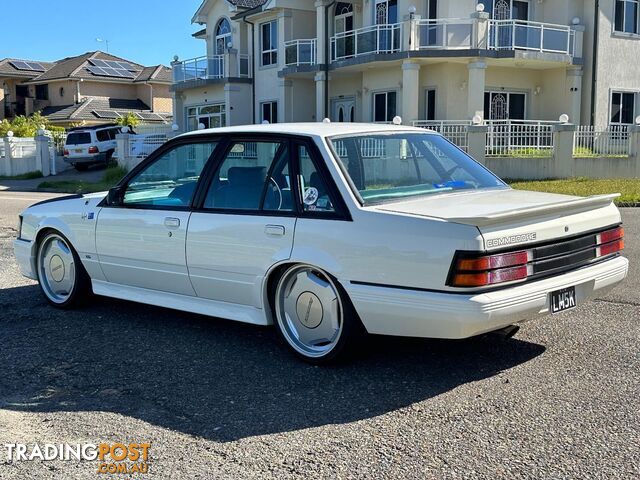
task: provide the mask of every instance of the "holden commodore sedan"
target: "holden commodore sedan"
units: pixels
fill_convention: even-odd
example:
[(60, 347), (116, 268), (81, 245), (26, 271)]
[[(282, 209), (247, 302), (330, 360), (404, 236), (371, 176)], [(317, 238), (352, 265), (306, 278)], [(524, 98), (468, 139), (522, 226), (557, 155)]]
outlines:
[(92, 293), (100, 295), (260, 325), (273, 325), (293, 352), (309, 362), (330, 362), (346, 352), (360, 333), (451, 339), (470, 337), (494, 331), (513, 331), (517, 324), (540, 315), (561, 313), (614, 286), (627, 276), (628, 261), (622, 256), (624, 233), (613, 195), (578, 197), (513, 190), (493, 174), (437, 133), (402, 126), (321, 123), (264, 125), (205, 130), (179, 136), (157, 150), (106, 193), (73, 196), (41, 202), (22, 212), (15, 254), (24, 275), (37, 280), (46, 299), (55, 307), (71, 308)]

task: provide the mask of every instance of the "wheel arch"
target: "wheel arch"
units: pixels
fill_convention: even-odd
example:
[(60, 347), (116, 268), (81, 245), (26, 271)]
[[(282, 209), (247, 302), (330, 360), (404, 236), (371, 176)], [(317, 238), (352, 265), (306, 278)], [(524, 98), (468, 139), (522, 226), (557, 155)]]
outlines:
[(339, 267), (337, 262), (326, 254), (319, 255), (315, 254), (313, 258), (306, 256), (301, 256), (291, 257), (275, 264), (268, 270), (264, 277), (262, 297), (263, 297), (263, 306), (265, 313), (267, 324), (272, 325), (275, 319), (272, 301), (277, 281), (284, 272), (289, 268), (293, 266), (302, 264), (311, 266), (323, 271), (330, 276), (342, 289), (347, 296), (346, 289), (340, 278), (339, 272), (343, 271)]

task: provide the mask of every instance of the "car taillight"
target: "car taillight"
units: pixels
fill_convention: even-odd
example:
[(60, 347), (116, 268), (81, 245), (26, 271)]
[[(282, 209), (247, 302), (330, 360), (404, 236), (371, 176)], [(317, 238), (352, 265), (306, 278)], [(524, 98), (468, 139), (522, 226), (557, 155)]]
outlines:
[(65, 149), (63, 154), (65, 155), (63, 156), (69, 156), (69, 150)]
[(519, 251), (510, 253), (491, 255), (480, 255), (476, 257), (470, 257), (458, 258), (456, 261), (450, 284), (455, 287), (477, 287), (493, 285), (501, 283), (525, 280), (528, 276), (528, 271), (527, 264), (531, 259), (531, 251)]
[(597, 240), (597, 257), (601, 257), (622, 251), (624, 248), (624, 227), (618, 227), (601, 233), (596, 236)]
[(89, 147), (88, 152), (90, 154), (94, 154), (99, 153), (98, 147), (94, 146), (90, 146), (92, 147)]

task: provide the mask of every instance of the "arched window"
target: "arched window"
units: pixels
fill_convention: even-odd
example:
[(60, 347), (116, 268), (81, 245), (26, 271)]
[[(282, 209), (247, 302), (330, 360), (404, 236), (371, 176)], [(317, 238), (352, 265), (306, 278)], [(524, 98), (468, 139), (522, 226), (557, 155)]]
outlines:
[(353, 56), (354, 52), (354, 38), (353, 34), (347, 34), (354, 29), (354, 20), (353, 5), (350, 3), (342, 2), (338, 2), (335, 7), (334, 22), (334, 34), (339, 35), (336, 39), (333, 54), (335, 58), (347, 58)]
[(215, 53), (219, 55), (223, 54), (228, 47), (228, 45), (231, 41), (232, 32), (230, 22), (226, 18), (222, 18), (218, 23), (216, 27), (215, 34), (215, 48), (216, 52)]

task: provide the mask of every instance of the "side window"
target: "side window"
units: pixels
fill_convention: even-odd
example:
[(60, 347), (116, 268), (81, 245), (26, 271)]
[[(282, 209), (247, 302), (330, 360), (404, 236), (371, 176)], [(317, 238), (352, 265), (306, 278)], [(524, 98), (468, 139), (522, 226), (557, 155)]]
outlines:
[(109, 135), (108, 130), (97, 130), (96, 133), (96, 137), (98, 142), (103, 142), (111, 140)]
[(232, 143), (229, 151), (215, 174), (204, 202), (204, 207), (210, 209), (261, 211), (293, 211), (293, 205), (289, 166), (289, 157), (286, 143), (280, 142), (262, 142), (243, 141)]
[(299, 179), (301, 196), (300, 202), (305, 212), (334, 212), (335, 210), (329, 195), (328, 189), (308, 151), (307, 147), (303, 146), (299, 146), (298, 151), (300, 170), (300, 175)]
[(178, 146), (164, 154), (137, 174), (134, 178), (130, 180), (125, 193), (124, 200), (124, 206), (188, 207), (191, 203), (199, 177), (205, 165), (215, 149), (217, 143), (212, 142), (208, 143), (197, 143)]

